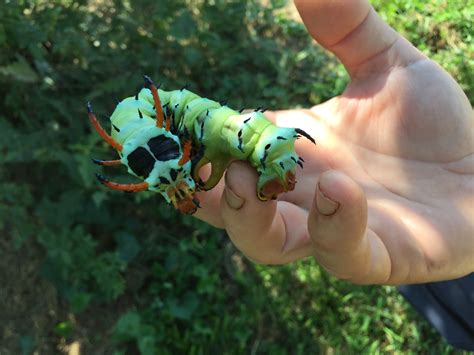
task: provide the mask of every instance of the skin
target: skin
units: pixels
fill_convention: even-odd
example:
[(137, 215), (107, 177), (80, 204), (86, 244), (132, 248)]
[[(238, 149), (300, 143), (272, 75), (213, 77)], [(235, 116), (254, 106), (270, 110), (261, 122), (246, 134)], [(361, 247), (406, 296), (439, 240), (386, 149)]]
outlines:
[(298, 140), (297, 151), (306, 161), (304, 170), (298, 170), (296, 189), (292, 192), (280, 195), (278, 201), (260, 202), (254, 193), (258, 174), (245, 162), (235, 162), (229, 167), (224, 180), (213, 190), (199, 195), (202, 208), (196, 213), (197, 217), (217, 227), (225, 228), (233, 243), (249, 258), (257, 262), (269, 264), (287, 263), (309, 256), (314, 257), (329, 272), (339, 278), (362, 284), (400, 284), (426, 282), (460, 277), (474, 271), (474, 115), (468, 99), (454, 79), (439, 66), (425, 56), (384, 22), (366, 1), (299, 0), (294, 2), (308, 30), (318, 43), (336, 55), (346, 68), (352, 80), (342, 95), (309, 109), (271, 112), (268, 117), (280, 126), (299, 126), (316, 138), (317, 146), (303, 140)]

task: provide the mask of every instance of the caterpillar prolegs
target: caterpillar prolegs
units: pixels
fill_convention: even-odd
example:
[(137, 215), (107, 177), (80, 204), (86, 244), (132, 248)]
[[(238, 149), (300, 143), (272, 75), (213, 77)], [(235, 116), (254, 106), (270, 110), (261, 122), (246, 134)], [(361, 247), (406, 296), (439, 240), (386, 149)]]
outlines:
[[(88, 114), (90, 121), (101, 137), (118, 152), (120, 159), (107, 161), (93, 160), (101, 166), (125, 165), (129, 173), (144, 181), (133, 184), (121, 184), (109, 181), (106, 177), (96, 174), (99, 181), (110, 188), (130, 192), (149, 190), (158, 192), (179, 211), (186, 214), (193, 214), (199, 206), (199, 202), (195, 195), (196, 190), (211, 190), (219, 181), (228, 165), (234, 160), (247, 160), (258, 171), (257, 195), (260, 200), (275, 199), (279, 193), (293, 190), (295, 186), (296, 165), (303, 167), (304, 160), (295, 153), (294, 141), (302, 135), (314, 143), (314, 139), (301, 129), (278, 127), (265, 118), (260, 108), (250, 113), (243, 114), (230, 108), (226, 104), (203, 98), (185, 89), (170, 91), (165, 91), (157, 88), (149, 77), (145, 76), (145, 86), (139, 93), (120, 102), (110, 118), (112, 126), (111, 136), (101, 127), (89, 103)], [(202, 181), (198, 172), (207, 163), (211, 163), (211, 173), (207, 181)]]

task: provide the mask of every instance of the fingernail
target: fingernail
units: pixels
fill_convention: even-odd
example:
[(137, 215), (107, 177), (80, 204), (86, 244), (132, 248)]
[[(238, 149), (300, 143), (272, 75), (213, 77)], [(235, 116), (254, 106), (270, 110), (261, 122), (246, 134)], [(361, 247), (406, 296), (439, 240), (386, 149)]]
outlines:
[(318, 192), (316, 198), (317, 210), (318, 208), (319, 213), (325, 216), (331, 216), (335, 214), (339, 208), (340, 204), (339, 203), (332, 200), (321, 190), (321, 186), (318, 182)]
[(225, 199), (229, 207), (235, 210), (236, 210), (240, 209), (243, 205), (245, 201), (244, 199), (240, 197), (234, 192), (233, 192), (229, 186), (226, 186), (224, 190)]

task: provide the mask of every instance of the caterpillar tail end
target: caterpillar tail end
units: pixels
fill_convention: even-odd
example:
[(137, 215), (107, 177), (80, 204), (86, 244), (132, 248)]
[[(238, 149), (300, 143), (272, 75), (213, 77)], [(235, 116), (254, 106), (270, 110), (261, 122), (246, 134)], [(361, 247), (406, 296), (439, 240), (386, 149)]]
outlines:
[(265, 201), (277, 198), (279, 194), (291, 191), (295, 189), (296, 181), (296, 172), (298, 167), (303, 168), (303, 159), (299, 157), (295, 150), (295, 142), (298, 137), (304, 135), (312, 138), (303, 131), (292, 128), (286, 128), (273, 126), (269, 126), (264, 132), (251, 157), (251, 162), (256, 168), (259, 174), (257, 186), (257, 196), (260, 200)]
[(259, 182), (257, 192), (257, 197), (262, 201), (275, 200), (280, 193), (287, 192), (294, 190), (296, 184), (295, 173), (292, 171), (287, 171), (285, 175), (283, 180), (277, 176), (271, 179), (267, 179), (266, 181)]

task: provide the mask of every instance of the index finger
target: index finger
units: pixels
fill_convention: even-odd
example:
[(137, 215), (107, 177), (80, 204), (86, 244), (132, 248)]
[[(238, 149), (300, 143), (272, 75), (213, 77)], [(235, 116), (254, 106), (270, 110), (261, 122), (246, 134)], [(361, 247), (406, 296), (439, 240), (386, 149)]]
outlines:
[(237, 161), (230, 166), (226, 174), (226, 185), (221, 202), (221, 214), (227, 233), (234, 244), (251, 259), (257, 262), (268, 264), (280, 264), (290, 262), (312, 254), (312, 249), (306, 223), (308, 212), (299, 207), (284, 201), (261, 201), (257, 198), (255, 190), (258, 177), (257, 173), (248, 163)]

